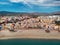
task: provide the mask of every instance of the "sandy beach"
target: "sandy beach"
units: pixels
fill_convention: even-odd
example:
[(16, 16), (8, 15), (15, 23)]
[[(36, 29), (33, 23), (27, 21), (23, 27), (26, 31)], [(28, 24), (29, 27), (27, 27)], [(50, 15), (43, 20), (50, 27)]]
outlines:
[(36, 29), (22, 29), (16, 32), (11, 32), (7, 30), (4, 30), (0, 32), (0, 39), (14, 39), (18, 38), (16, 39), (21, 38), (19, 39), (24, 38), (37, 39), (60, 39), (60, 33), (57, 31), (53, 31), (55, 30), (50, 31), (50, 33), (46, 33), (44, 30)]

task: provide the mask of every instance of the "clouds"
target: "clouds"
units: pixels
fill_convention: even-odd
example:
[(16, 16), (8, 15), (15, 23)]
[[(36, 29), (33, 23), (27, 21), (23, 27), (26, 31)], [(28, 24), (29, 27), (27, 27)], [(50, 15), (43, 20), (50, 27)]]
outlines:
[(60, 6), (60, 0), (59, 2), (57, 1), (52, 1), (52, 2), (40, 4), (40, 6)]
[(0, 2), (1, 5), (8, 5), (10, 3), (6, 2)]
[(42, 3), (47, 0), (10, 0), (10, 2), (17, 3), (22, 2), (33, 3), (33, 4), (38, 3)]
[(21, 0), (10, 0), (8, 1), (16, 3), (21, 2)]
[[(32, 7), (32, 5), (43, 6), (60, 6), (60, 0), (0, 0), (0, 4), (5, 4), (3, 5), (14, 3), (22, 3), (28, 5), (30, 7)], [(2, 2), (1, 3), (1, 1), (2, 1)]]
[(10, 2), (14, 3), (18, 3), (22, 2), (22, 3), (30, 5), (29, 4), (40, 6), (60, 6), (60, 1), (58, 0), (10, 0)]
[(17, 3), (21, 3), (22, 2), (24, 4), (29, 5), (27, 6), (32, 7), (32, 5), (43, 6), (60, 6), (60, 0), (5, 0), (9, 2), (6, 2), (2, 1), (4, 2), (0, 2), (0, 4), (6, 4)]
[(31, 12), (29, 11), (33, 12), (31, 11), (36, 12), (50, 12), (54, 11), (58, 10), (56, 11), (60, 10), (60, 0), (0, 0), (0, 10), (6, 11), (4, 10), (13, 11), (18, 11), (16, 12), (20, 11), (21, 13), (21, 11), (25, 12), (23, 11), (28, 12), (28, 11)]

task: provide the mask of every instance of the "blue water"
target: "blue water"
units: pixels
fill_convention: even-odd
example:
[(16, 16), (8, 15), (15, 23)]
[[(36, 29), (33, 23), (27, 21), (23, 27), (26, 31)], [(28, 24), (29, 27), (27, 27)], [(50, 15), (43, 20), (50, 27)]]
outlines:
[(60, 45), (60, 40), (54, 40), (42, 39), (10, 39), (8, 40), (0, 40), (0, 45)]

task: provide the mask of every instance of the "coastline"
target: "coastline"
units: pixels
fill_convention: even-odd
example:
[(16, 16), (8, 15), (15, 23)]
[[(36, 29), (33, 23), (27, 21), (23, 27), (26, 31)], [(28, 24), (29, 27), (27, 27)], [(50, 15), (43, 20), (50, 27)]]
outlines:
[(4, 30), (0, 32), (0, 39), (60, 39), (60, 33), (57, 31), (51, 30), (50, 33), (46, 33), (44, 30), (36, 29), (24, 29), (20, 30), (16, 32), (11, 32), (7, 30)]

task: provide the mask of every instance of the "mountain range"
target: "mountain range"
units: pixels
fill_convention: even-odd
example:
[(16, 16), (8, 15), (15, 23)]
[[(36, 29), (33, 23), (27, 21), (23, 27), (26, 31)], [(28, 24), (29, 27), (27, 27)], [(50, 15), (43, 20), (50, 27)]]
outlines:
[(21, 15), (39, 15), (43, 16), (50, 15), (60, 15), (60, 11), (50, 13), (46, 13), (34, 12), (30, 13), (22, 12), (12, 12), (4, 11), (0, 11), (0, 17), (1, 15), (4, 16), (10, 16)]

